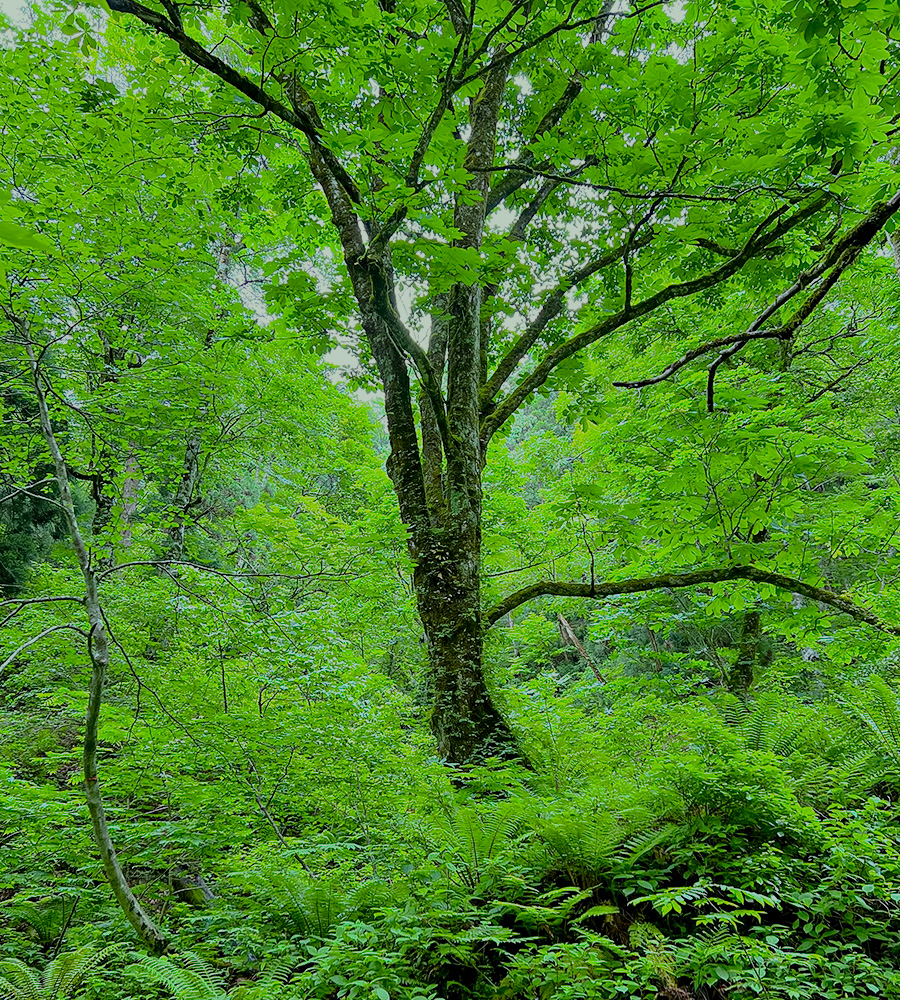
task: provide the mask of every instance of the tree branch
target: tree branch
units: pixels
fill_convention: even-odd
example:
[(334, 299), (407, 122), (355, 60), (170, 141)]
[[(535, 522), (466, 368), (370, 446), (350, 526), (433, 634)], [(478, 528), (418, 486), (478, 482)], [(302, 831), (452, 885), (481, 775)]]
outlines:
[(769, 339), (785, 339), (787, 335), (783, 332), (783, 327), (759, 331), (751, 333), (747, 332), (739, 334), (717, 338), (687, 352), (656, 375), (644, 379), (625, 382), (612, 382), (613, 386), (620, 388), (641, 388), (656, 384), (664, 381), (694, 360), (704, 355), (729, 347), (741, 347), (752, 340)]
[(60, 498), (70, 537), (85, 584), (84, 604), (90, 626), (88, 633), (72, 625), (60, 625), (44, 631), (41, 635), (63, 628), (70, 628), (86, 636), (91, 669), (83, 748), (83, 767), (85, 796), (92, 822), (94, 837), (112, 891), (123, 912), (143, 942), (152, 950), (162, 952), (167, 946), (167, 938), (134, 895), (125, 877), (109, 832), (98, 776), (97, 745), (99, 721), (105, 680), (110, 658), (107, 628), (99, 600), (99, 581), (77, 519), (66, 464), (53, 429), (43, 385), (44, 380), (34, 342), (25, 324), (18, 323), (29, 363), (42, 434), (53, 463)]
[[(314, 176), (324, 192), (340, 241), (347, 270), (360, 311), (363, 328), (377, 366), (385, 396), (385, 407), (392, 450), (386, 464), (389, 476), (394, 484), (402, 517), (413, 533), (411, 541), (415, 550), (424, 543), (419, 534), (430, 527), (426, 494), (405, 354), (397, 342), (397, 310), (389, 245), (378, 249), (371, 243), (366, 247), (360, 225), (360, 217), (349, 195), (338, 182), (321, 153), (321, 147), (310, 147), (309, 163)], [(295, 107), (304, 110), (304, 92), (294, 85), (288, 92)], [(433, 383), (428, 394), (434, 396)]]
[(89, 634), (79, 627), (69, 623), (52, 626), (42, 631), (18, 646), (0, 665), (0, 672), (8, 666), (25, 650), (50, 634), (63, 630), (70, 630), (78, 633), (86, 640)]
[[(464, 45), (468, 39), (468, 34), (461, 33), (452, 57), (443, 76), (440, 97), (419, 137), (403, 181), (408, 188), (421, 189), (419, 177), (424, 160), (433, 138), (441, 122), (452, 104), (452, 99), (459, 85), (453, 74)], [(400, 227), (408, 212), (408, 204), (403, 204), (396, 208), (387, 221), (380, 227), (377, 235), (372, 241), (372, 247), (381, 250), (386, 247), (391, 238)]]
[(8, 607), (13, 604), (13, 609), (9, 612), (0, 621), (0, 630), (4, 627), (26, 607), (38, 604), (65, 602), (73, 602), (83, 606), (84, 602), (83, 598), (71, 596), (55, 596), (53, 597), (43, 597), (23, 599), (11, 599), (0, 601), (0, 608)]
[(375, 305), (386, 326), (388, 333), (399, 352), (410, 357), (419, 375), (422, 386), (431, 404), (435, 420), (445, 449), (449, 446), (449, 428), (447, 422), (447, 412), (440, 384), (427, 353), (415, 340), (397, 313), (393, 303), (388, 285), (380, 268), (374, 266), (370, 269)]
[[(707, 404), (711, 413), (713, 406), (712, 387), (716, 371), (720, 363), (753, 339), (774, 339), (788, 341), (822, 301), (844, 272), (855, 263), (861, 252), (900, 206), (900, 190), (890, 200), (879, 205), (830, 248), (823, 260), (813, 268), (799, 276), (796, 282), (763, 311), (744, 333), (716, 339), (687, 352), (655, 376), (633, 381), (613, 382), (614, 386), (621, 388), (640, 388), (661, 382), (700, 356), (725, 348), (730, 348), (710, 366), (707, 389)], [(769, 330), (759, 330), (761, 324), (812, 282), (824, 275), (824, 279), (787, 321), (780, 326)]]
[(140, 566), (152, 567), (183, 566), (224, 578), (245, 579), (266, 579), (309, 580), (325, 578), (338, 579), (346, 578), (346, 574), (327, 574), (323, 573), (291, 574), (272, 572), (244, 571), (228, 571), (205, 565), (194, 561), (175, 558), (164, 558), (160, 559), (136, 560), (118, 564), (96, 574), (99, 582), (108, 576), (124, 569)]
[(180, 23), (176, 23), (135, 0), (108, 0), (109, 9), (117, 12), (131, 14), (150, 27), (174, 41), (184, 55), (195, 64), (205, 68), (276, 117), (302, 132), (318, 151), (331, 172), (352, 201), (358, 204), (362, 201), (358, 187), (335, 155), (322, 142), (320, 125), (308, 113), (301, 109), (292, 110), (269, 94), (261, 87), (205, 48), (186, 33)]
[[(446, 442), (447, 480), (450, 491), (462, 501), (474, 525), (481, 502), (480, 484), (474, 483), (471, 471), (481, 462), (480, 424), (478, 398), (482, 377), (482, 359), (488, 349), (487, 330), (482, 328), (483, 290), (479, 284), (459, 280), (450, 289), (448, 306), (447, 375), (447, 419), (454, 437)], [(494, 162), (501, 105), (507, 79), (508, 63), (498, 56), (493, 71), (487, 76), (479, 93), (470, 100), (469, 124), (470, 130), (463, 167), (468, 175), (464, 192), (459, 192), (455, 199), (453, 222), (460, 235), (453, 243), (454, 247), (476, 250), (481, 247), (486, 215), (485, 202), (489, 176), (483, 171)]]
[(617, 595), (689, 587), (744, 579), (773, 586), (832, 607), (853, 618), (891, 635), (900, 636), (900, 626), (887, 624), (872, 611), (855, 603), (846, 597), (786, 575), (764, 570), (751, 566), (734, 565), (725, 567), (598, 583), (539, 581), (510, 595), (483, 616), (491, 626), (524, 603), (541, 596), (560, 596), (576, 598), (599, 599)]
[[(556, 127), (582, 91), (583, 87), (583, 79), (580, 71), (576, 70), (569, 79), (562, 93), (544, 115), (527, 142), (517, 163), (510, 165), (510, 173), (497, 182), (487, 195), (486, 213), (489, 214), (508, 197), (522, 186), (534, 175), (534, 170), (546, 167), (548, 163), (542, 163), (536, 169), (534, 164), (535, 156), (527, 147), (532, 143)], [(591, 44), (602, 38), (605, 22), (614, 5), (613, 0), (606, 0), (599, 15), (594, 19), (594, 27), (590, 37)], [(574, 4), (569, 13), (574, 11)]]
[[(514, 414), (531, 393), (540, 388), (558, 365), (569, 357), (629, 323), (650, 313), (662, 305), (674, 299), (689, 296), (719, 283), (734, 275), (750, 260), (786, 233), (823, 209), (829, 200), (828, 193), (820, 193), (807, 204), (781, 221), (777, 221), (787, 208), (783, 205), (768, 215), (759, 226), (738, 255), (724, 262), (712, 271), (690, 280), (673, 284), (650, 296), (628, 309), (623, 309), (563, 343), (549, 353), (499, 404), (494, 411), (484, 418), (482, 425), (482, 441), (486, 445), (495, 432)], [(764, 230), (773, 223), (777, 223), (768, 232)]]
[(503, 385), (534, 345), (546, 327), (561, 311), (568, 292), (604, 268), (622, 259), (629, 250), (633, 251), (647, 245), (654, 238), (651, 231), (632, 243), (630, 247), (628, 242), (603, 254), (572, 271), (556, 285), (545, 300), (537, 316), (530, 322), (514, 345), (498, 364), (497, 368), (482, 390), (482, 405), (483, 411), (502, 389)]

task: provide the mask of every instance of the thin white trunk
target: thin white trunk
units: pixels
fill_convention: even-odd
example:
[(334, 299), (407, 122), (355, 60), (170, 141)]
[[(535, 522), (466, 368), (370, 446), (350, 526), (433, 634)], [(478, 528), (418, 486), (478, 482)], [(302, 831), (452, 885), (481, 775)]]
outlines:
[(41, 430), (54, 464), (61, 505), (85, 585), (84, 604), (89, 622), (88, 645), (91, 669), (83, 755), (84, 787), (95, 839), (110, 886), (119, 905), (144, 944), (155, 952), (165, 951), (166, 937), (135, 897), (124, 875), (108, 830), (97, 771), (97, 735), (104, 685), (110, 659), (109, 639), (105, 619), (99, 599), (99, 581), (77, 519), (66, 466), (53, 430), (42, 385), (40, 365), (30, 339), (26, 336), (25, 346), (38, 405)]

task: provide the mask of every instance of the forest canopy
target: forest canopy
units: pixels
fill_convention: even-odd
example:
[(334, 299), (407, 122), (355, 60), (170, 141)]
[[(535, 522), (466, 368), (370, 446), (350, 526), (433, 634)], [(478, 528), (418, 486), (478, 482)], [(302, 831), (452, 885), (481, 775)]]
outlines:
[(368, 0), (364, 3), (48, 0), (1, 21), (0, 200), (0, 999), (284, 1000), (692, 1000), (900, 997), (900, 611), (897, 489), (900, 484), (900, 8), (886, 0), (638, 2), (627, 0)]

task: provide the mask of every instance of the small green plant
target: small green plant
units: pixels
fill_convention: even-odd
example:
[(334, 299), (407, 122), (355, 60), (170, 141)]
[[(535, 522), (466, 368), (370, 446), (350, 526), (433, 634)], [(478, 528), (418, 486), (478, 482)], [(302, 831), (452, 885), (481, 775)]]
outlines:
[(119, 951), (121, 946), (114, 945), (99, 950), (92, 945), (87, 945), (76, 951), (64, 953), (55, 958), (40, 972), (16, 959), (0, 960), (0, 1000), (63, 1000), (74, 996), (91, 972), (97, 968), (111, 955)]
[(268, 1000), (277, 996), (283, 1000), (291, 995), (290, 980), (293, 969), (290, 960), (280, 961), (266, 968), (255, 981), (238, 983), (229, 990), (224, 976), (210, 964), (192, 952), (184, 952), (177, 958), (146, 956), (132, 969), (144, 976), (148, 976), (163, 986), (175, 1000), (263, 1000)]

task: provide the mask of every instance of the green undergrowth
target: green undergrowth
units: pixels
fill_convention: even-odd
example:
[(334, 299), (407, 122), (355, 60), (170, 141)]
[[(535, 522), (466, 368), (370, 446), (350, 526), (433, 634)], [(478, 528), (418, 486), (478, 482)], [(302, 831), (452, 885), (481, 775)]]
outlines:
[[(745, 704), (728, 697), (682, 705), (650, 703), (591, 717), (557, 704), (571, 739), (546, 745), (537, 770), (485, 766), (452, 782), (415, 739), (384, 760), (389, 734), (382, 720), (381, 771), (361, 755), (319, 779), (310, 757), (328, 755), (313, 742), (297, 772), (267, 782), (197, 757), (193, 774), (166, 772), (156, 760), (155, 781), (138, 781), (140, 767), (151, 769), (140, 740), (107, 744), (112, 830), (135, 890), (173, 936), (163, 959), (140, 957), (113, 905), (94, 854), (72, 762), (78, 758), (64, 707), (29, 734), (23, 712), (7, 712), (0, 796), (2, 859), (0, 997), (11, 999), (77, 995), (101, 999), (261, 997), (388, 1000), (628, 998), (845, 998), (900, 996), (900, 805), (900, 713), (895, 693), (878, 678), (833, 704), (809, 707), (785, 695), (767, 694)], [(83, 962), (114, 943), (122, 946), (55, 988), (37, 972), (77, 952)]]

